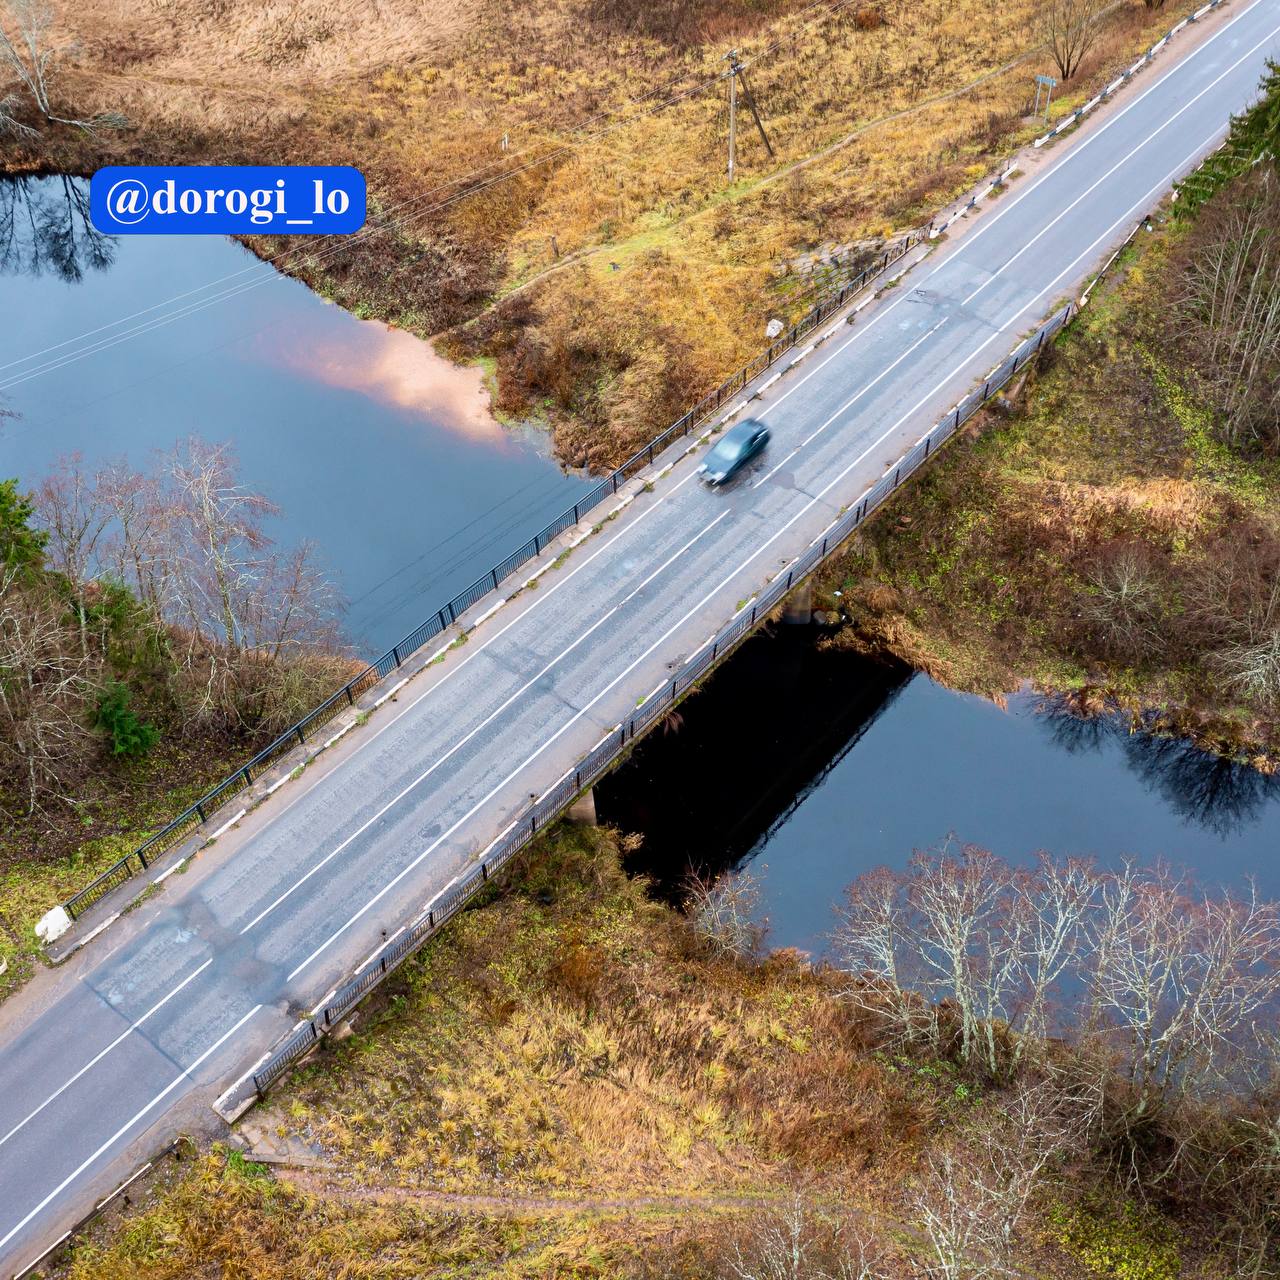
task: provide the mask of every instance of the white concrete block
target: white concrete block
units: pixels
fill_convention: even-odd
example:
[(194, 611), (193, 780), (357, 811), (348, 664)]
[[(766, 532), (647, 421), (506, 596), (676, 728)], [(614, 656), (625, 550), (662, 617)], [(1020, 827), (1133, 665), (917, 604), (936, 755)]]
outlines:
[(35, 926), (35, 933), (46, 944), (50, 943), (62, 936), (71, 928), (72, 919), (63, 906), (57, 906), (46, 913)]

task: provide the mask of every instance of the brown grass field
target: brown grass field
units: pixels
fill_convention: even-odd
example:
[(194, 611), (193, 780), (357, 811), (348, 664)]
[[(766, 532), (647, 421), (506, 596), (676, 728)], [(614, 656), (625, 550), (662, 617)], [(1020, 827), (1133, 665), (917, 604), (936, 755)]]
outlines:
[(1271, 770), (1280, 758), (1280, 720), (1275, 687), (1251, 691), (1235, 684), (1223, 659), (1234, 646), (1274, 631), (1274, 566), (1280, 562), (1280, 460), (1263, 448), (1223, 442), (1213, 399), (1173, 318), (1179, 274), (1212, 227), (1168, 224), (1138, 239), (1119, 271), (1058, 343), (1008, 417), (991, 412), (948, 448), (944, 464), (926, 472), (856, 539), (826, 577), (852, 621), (837, 643), (891, 650), (950, 685), (998, 697), (1028, 678), (1047, 690), (1073, 693), (1081, 711), (1159, 712), (1159, 729), (1192, 736), (1204, 746)]
[[(309, 259), (322, 246), (264, 240), (255, 246), (349, 307), (428, 336), (442, 335), (452, 355), (488, 362), (501, 413), (547, 420), (567, 461), (614, 462), (759, 348), (767, 319), (803, 309), (802, 255), (868, 240), (918, 221), (980, 177), (997, 156), (1035, 132), (1024, 116), (1033, 72), (1048, 69), (1037, 0), (988, 5), (962, 0), (802, 5), (799, 0), (545, 0), (514, 7), (483, 0), (263, 3), (253, 0), (84, 0), (60, 5), (58, 92), (79, 110), (123, 110), (131, 127), (87, 139), (73, 131), (47, 132), (36, 147), (8, 147), (9, 165), (90, 168), (108, 160), (354, 163), (369, 177), (375, 230), (319, 263)], [(1065, 112), (1190, 5), (1122, 2), (1108, 16), (1096, 48), (1054, 109)], [(739, 47), (777, 157), (771, 161), (744, 110), (738, 182), (725, 184), (726, 86), (715, 80), (728, 47)], [(492, 180), (483, 190), (457, 199), (469, 184)]]

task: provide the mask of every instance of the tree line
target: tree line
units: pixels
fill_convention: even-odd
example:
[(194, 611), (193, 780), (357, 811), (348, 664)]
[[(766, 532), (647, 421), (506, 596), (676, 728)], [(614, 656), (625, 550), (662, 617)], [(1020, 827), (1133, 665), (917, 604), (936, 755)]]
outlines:
[[(865, 1052), (907, 1073), (951, 1073), (959, 1106), (945, 1136), (922, 1147), (913, 1171), (902, 1176), (897, 1216), (916, 1233), (909, 1260), (887, 1254), (856, 1214), (810, 1202), (801, 1186), (786, 1207), (752, 1225), (733, 1246), (723, 1274), (739, 1279), (969, 1280), (1026, 1275), (1027, 1245), (1048, 1234), (1082, 1248), (1112, 1229), (1137, 1235), (1136, 1221), (1186, 1224), (1213, 1262), (1204, 1274), (1261, 1277), (1280, 1273), (1280, 905), (1251, 892), (1208, 891), (1164, 865), (1103, 868), (1088, 860), (1040, 855), (1029, 865), (1013, 865), (985, 849), (952, 841), (916, 853), (904, 869), (878, 868), (855, 879), (846, 892), (824, 971)], [(689, 922), (711, 954), (726, 963), (751, 963), (762, 939), (759, 887), (749, 869), (711, 880), (693, 879), (689, 888)], [(1184, 1274), (1169, 1257), (1099, 1260), (1095, 1274), (1156, 1277)]]
[(275, 509), (266, 498), (239, 483), (231, 450), (190, 439), (140, 470), (118, 461), (90, 470), (78, 455), (65, 459), (28, 494), (12, 480), (0, 483), (0, 785), (30, 813), (72, 799), (78, 786), (103, 757), (146, 754), (163, 733), (190, 742), (210, 733), (249, 742), (285, 727), (338, 684), (348, 665), (337, 626), (339, 601), (307, 545), (288, 551), (275, 547), (264, 526)]

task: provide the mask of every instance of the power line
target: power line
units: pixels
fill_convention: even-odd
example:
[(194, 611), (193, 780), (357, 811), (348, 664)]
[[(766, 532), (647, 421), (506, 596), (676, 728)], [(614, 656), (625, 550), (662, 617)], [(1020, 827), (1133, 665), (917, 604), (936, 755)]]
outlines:
[[(1, 370), (26, 362), (84, 338), (109, 329), (174, 302), (265, 267), (276, 265), (288, 254), (299, 254), (303, 252), (300, 246), (289, 246), (276, 255), (261, 258), (242, 270), (225, 275), (198, 287), (133, 313), (125, 317), (16, 360), (0, 365)], [(410, 207), (438, 192), (485, 174), (497, 165), (506, 163), (505, 157), (447, 181), (389, 207), (387, 214)], [(366, 228), (342, 241), (341, 247), (345, 249), (366, 236), (391, 229), (400, 224), (401, 219), (389, 218), (385, 222)], [(630, 105), (637, 105), (687, 79), (687, 74), (629, 100)], [(579, 133), (613, 113), (608, 110), (599, 112), (572, 128), (569, 133)], [(540, 164), (567, 151), (567, 144), (562, 144), (556, 149), (537, 159), (533, 164)], [(528, 167), (527, 163), (499, 177), (516, 176)], [(643, 112), (618, 122), (618, 127), (649, 112)], [(525, 152), (517, 152), (513, 155), (521, 155)]]

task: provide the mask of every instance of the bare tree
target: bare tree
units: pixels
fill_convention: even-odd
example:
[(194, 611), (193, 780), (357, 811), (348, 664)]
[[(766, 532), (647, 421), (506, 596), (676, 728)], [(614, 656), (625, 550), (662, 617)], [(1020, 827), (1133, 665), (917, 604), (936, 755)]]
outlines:
[(1273, 166), (1266, 165), (1234, 187), (1231, 201), (1214, 201), (1201, 213), (1181, 279), (1177, 308), (1181, 330), (1204, 378), (1208, 381), (1222, 412), (1224, 432), (1230, 441), (1257, 438), (1273, 449), (1280, 446), (1280, 229), (1280, 181)]
[(1163, 642), (1162, 618), (1164, 594), (1149, 555), (1141, 545), (1125, 544), (1088, 572), (1089, 591), (1080, 600), (1080, 617), (1096, 634), (1103, 646), (1123, 662), (1143, 658)]
[(748, 959), (757, 953), (766, 929), (759, 919), (760, 887), (757, 879), (748, 869), (727, 872), (716, 878), (707, 878), (697, 875), (690, 876), (687, 887), (687, 910), (696, 934), (716, 955), (740, 961)]
[(1092, 1031), (1123, 1043), (1129, 1077), (1142, 1093), (1176, 1094), (1226, 1077), (1242, 1054), (1248, 1057), (1258, 1018), (1271, 1011), (1280, 988), (1280, 908), (1251, 896), (1239, 901), (1228, 895), (1197, 895), (1165, 868), (1141, 869), (1131, 865), (1105, 882), (1092, 926), (1092, 963), (1085, 971)]
[(0, 97), (0, 137), (11, 137), (28, 138), (36, 136), (36, 130), (19, 119), (18, 114), (22, 102), (16, 93), (8, 93)]
[[(931, 1037), (935, 1050), (955, 1049), (961, 1059), (993, 1076), (1009, 1073), (1055, 1034), (1068, 1032), (1120, 1054), (1126, 1077), (1140, 1094), (1169, 1097), (1227, 1077), (1257, 1049), (1257, 1026), (1280, 998), (1280, 905), (1196, 892), (1166, 869), (1130, 866), (1104, 875), (1087, 863), (1041, 858), (1035, 870), (1014, 869), (980, 848), (949, 846), (913, 857), (906, 873), (876, 872), (853, 883), (836, 935), (836, 951), (851, 979), (848, 998), (886, 1017), (892, 1031), (904, 1037)], [(1059, 1012), (1069, 988), (1080, 1016), (1072, 1022)]]
[(931, 1153), (913, 1202), (916, 1214), (929, 1240), (933, 1254), (926, 1271), (939, 1280), (979, 1280), (983, 1277), (1016, 1274), (1018, 1232), (1049, 1170), (1069, 1152), (1079, 1148), (1093, 1109), (1092, 1100), (1064, 1089), (1056, 1080), (1019, 1085), (995, 1115), (979, 1123), (978, 1131), (961, 1147)]
[(168, 606), (167, 578), (170, 564), (168, 539), (171, 511), (158, 476), (134, 472), (124, 461), (107, 464), (94, 480), (97, 491), (112, 512), (112, 522), (106, 538), (102, 542), (98, 570), (129, 584), (141, 602), (159, 617), (167, 616)]
[(745, 1238), (734, 1241), (721, 1272), (728, 1280), (888, 1280), (888, 1274), (882, 1269), (870, 1241), (846, 1223), (829, 1224), (812, 1212), (801, 1193), (795, 1191), (782, 1209), (757, 1217)]
[(85, 712), (87, 700), (98, 681), (100, 664), (94, 652), (78, 650), (67, 634), (60, 604), (37, 587), (24, 586), (11, 568), (0, 575), (0, 771), (22, 780), (29, 812), (36, 810), (48, 797), (66, 797), (66, 787), (91, 747), (92, 739)]
[[(124, 117), (115, 112), (100, 113), (89, 118), (69, 118), (57, 114), (52, 103), (50, 80), (55, 61), (50, 35), (53, 22), (53, 10), (47, 0), (5, 0), (4, 20), (0, 22), (0, 65), (7, 66), (30, 96), (37, 109), (47, 122), (73, 126), (90, 133), (104, 127), (119, 128), (126, 124)], [(17, 122), (12, 113), (13, 100), (11, 95), (0, 108), (0, 122), (7, 122), (8, 131), (31, 135), (35, 131)]]
[(1045, 0), (1042, 12), (1042, 21), (1045, 38), (1062, 79), (1067, 82), (1074, 77), (1097, 39), (1101, 17), (1107, 5), (1105, 0)]
[(837, 951), (854, 981), (848, 992), (862, 1007), (888, 1019), (903, 1039), (931, 1038), (938, 1047), (948, 1025), (957, 1025), (960, 1057), (995, 1076), (1014, 1068), (1048, 1031), (1057, 984), (1077, 955), (1084, 916), (1095, 890), (1095, 874), (1089, 864), (1073, 861), (1058, 864), (1043, 856), (1035, 871), (1016, 870), (980, 847), (949, 844), (938, 850), (915, 855), (905, 877), (880, 869), (851, 885), (836, 936)]
[(262, 524), (276, 509), (263, 497), (239, 484), (231, 450), (190, 439), (170, 452), (149, 475), (116, 462), (89, 476), (78, 457), (66, 458), (37, 494), (37, 516), (49, 535), (51, 560), (83, 598), (99, 579), (111, 577), (126, 585), (158, 624), (168, 625), (164, 643), (171, 665), (171, 689), (185, 724), (214, 720), (236, 730), (282, 729), (338, 682), (346, 666), (336, 622), (338, 598), (315, 565), (309, 546), (286, 553), (274, 548)]
[(111, 518), (111, 512), (101, 498), (94, 478), (87, 475), (83, 469), (81, 456), (77, 453), (60, 460), (55, 469), (36, 488), (34, 497), (37, 519), (48, 536), (46, 544), (46, 563), (56, 571), (62, 573), (73, 587), (81, 588), (92, 575), (97, 545)]

